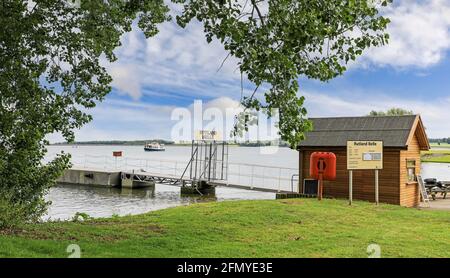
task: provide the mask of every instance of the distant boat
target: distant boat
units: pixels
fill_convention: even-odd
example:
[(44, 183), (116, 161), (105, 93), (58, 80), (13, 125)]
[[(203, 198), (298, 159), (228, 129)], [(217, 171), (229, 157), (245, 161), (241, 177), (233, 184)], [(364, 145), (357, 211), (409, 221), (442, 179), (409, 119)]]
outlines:
[(149, 143), (145, 144), (144, 149), (146, 151), (165, 151), (164, 145), (162, 144), (160, 144), (156, 142), (151, 142), (153, 143)]

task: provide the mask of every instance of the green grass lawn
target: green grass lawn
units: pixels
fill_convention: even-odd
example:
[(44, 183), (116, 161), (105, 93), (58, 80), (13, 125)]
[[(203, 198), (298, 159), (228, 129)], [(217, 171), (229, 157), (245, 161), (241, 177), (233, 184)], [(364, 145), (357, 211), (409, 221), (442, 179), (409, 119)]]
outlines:
[(430, 145), (433, 149), (433, 147), (444, 148), (450, 148), (450, 144), (446, 143), (436, 144), (438, 143), (430, 143)]
[(426, 151), (421, 153), (421, 161), (424, 162), (446, 163), (450, 163), (450, 149), (448, 150), (434, 150)]
[(198, 204), (168, 209), (136, 216), (118, 217), (106, 219), (95, 219), (82, 222), (59, 222), (38, 224), (25, 227), (19, 232), (2, 232), (0, 236), (0, 257), (67, 257), (66, 249), (69, 244), (78, 244), (81, 248), (83, 257), (367, 257), (366, 249), (369, 244), (375, 243), (381, 246), (381, 257), (450, 257), (450, 212), (413, 209), (390, 205), (381, 205), (377, 207), (372, 203), (356, 202), (350, 208), (345, 200), (324, 200), (320, 202), (314, 199), (287, 199), (264, 201), (233, 201)]

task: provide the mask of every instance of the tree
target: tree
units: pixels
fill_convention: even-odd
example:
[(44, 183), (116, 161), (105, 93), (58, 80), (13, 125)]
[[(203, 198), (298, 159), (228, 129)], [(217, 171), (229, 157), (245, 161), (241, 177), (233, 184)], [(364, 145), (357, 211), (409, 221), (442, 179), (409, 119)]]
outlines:
[[(311, 129), (311, 124), (305, 117), (307, 112), (303, 105), (304, 97), (298, 94), (298, 76), (303, 75), (309, 78), (327, 81), (343, 73), (348, 62), (357, 58), (366, 48), (385, 44), (389, 37), (384, 31), (390, 20), (379, 15), (377, 7), (387, 5), (391, 0), (271, 0), (267, 1), (255, 0), (241, 1), (179, 0), (175, 2), (185, 3), (183, 14), (177, 18), (179, 25), (184, 26), (194, 18), (203, 22), (207, 40), (219, 39), (230, 54), (238, 58), (240, 62), (239, 67), (255, 85), (254, 93), (241, 99), (246, 108), (262, 109), (270, 114), (272, 108), (279, 108), (280, 116), (279, 128), (282, 139), (294, 147), (304, 138), (304, 131)], [(268, 88), (260, 97), (256, 96), (258, 89), (268, 83)], [(246, 128), (246, 123), (242, 123), (238, 126)], [(238, 117), (244, 121), (249, 117)]]
[(168, 8), (163, 4), (163, 0), (143, 1), (81, 1), (78, 7), (74, 1), (37, 0), (33, 1), (17, 0), (8, 0), (0, 4), (0, 140), (0, 204), (9, 204), (19, 211), (24, 221), (37, 221), (46, 210), (48, 203), (43, 199), (48, 189), (69, 165), (69, 156), (63, 153), (47, 164), (42, 163), (47, 142), (44, 136), (58, 131), (69, 141), (74, 140), (73, 130), (80, 127), (92, 119), (86, 110), (95, 106), (96, 101), (101, 101), (110, 90), (111, 77), (99, 63), (101, 54), (110, 61), (116, 60), (113, 50), (120, 45), (120, 38), (122, 34), (131, 30), (133, 20), (138, 18), (139, 25), (147, 37), (154, 35), (157, 31), (156, 24), (167, 20)]
[(408, 115), (412, 115), (414, 114), (413, 111), (400, 108), (392, 108), (386, 111), (376, 111), (372, 110), (369, 114), (369, 116), (399, 116)]
[[(0, 130), (0, 196), (8, 202), (25, 208), (26, 220), (37, 220), (48, 206), (43, 197), (55, 180), (69, 164), (69, 156), (63, 153), (48, 164), (43, 164), (47, 134), (59, 132), (70, 142), (74, 139), (73, 131), (91, 120), (88, 111), (110, 91), (111, 78), (99, 62), (101, 56), (112, 62), (116, 60), (113, 50), (120, 45), (120, 36), (130, 30), (135, 19), (147, 38), (157, 33), (157, 24), (170, 19), (168, 6), (161, 0), (114, 0), (96, 1), (10, 0), (2, 2), (0, 12)], [(389, 20), (379, 15), (378, 8), (388, 4), (392, 0), (246, 0), (171, 0), (183, 7), (176, 18), (179, 25), (184, 27), (195, 19), (203, 23), (207, 42), (219, 39), (227, 51), (239, 60), (239, 69), (256, 86), (252, 95), (243, 97), (242, 102), (246, 108), (264, 109), (270, 117), (272, 107), (280, 110), (280, 136), (293, 147), (303, 138), (303, 132), (311, 128), (311, 124), (306, 118), (306, 110), (303, 105), (304, 97), (298, 94), (300, 76), (327, 81), (343, 73), (349, 61), (354, 60), (367, 48), (385, 44), (389, 38), (385, 31)]]

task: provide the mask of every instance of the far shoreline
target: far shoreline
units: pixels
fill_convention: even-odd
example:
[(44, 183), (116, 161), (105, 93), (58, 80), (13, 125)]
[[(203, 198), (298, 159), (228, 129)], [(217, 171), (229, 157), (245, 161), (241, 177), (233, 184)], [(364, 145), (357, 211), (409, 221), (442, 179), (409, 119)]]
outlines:
[[(125, 143), (115, 142), (110, 142), (112, 143), (104, 142), (97, 142), (99, 143), (91, 142), (85, 142), (87, 143), (79, 142), (74, 143), (52, 143), (45, 146), (142, 146), (146, 143), (123, 142)], [(288, 144), (271, 145), (266, 143), (228, 143), (228, 146), (233, 147), (265, 147), (272, 146), (285, 147), (289, 148)], [(160, 142), (158, 143), (163, 144), (167, 147), (172, 146), (178, 147), (183, 146), (181, 147), (191, 146), (191, 143), (168, 143)], [(151, 143), (151, 140), (147, 141)]]
[[(140, 146), (142, 145), (132, 144), (48, 144), (50, 145), (46, 145), (46, 147), (52, 146), (71, 146), (75, 147), (82, 146), (124, 146), (128, 147), (133, 146)], [(276, 146), (282, 148), (289, 148), (289, 146), (281, 145), (247, 145), (233, 144), (229, 144), (229, 147), (257, 147), (263, 147)], [(192, 145), (190, 144), (168, 144), (170, 145), (166, 145), (166, 147), (170, 146), (171, 147), (189, 147)]]

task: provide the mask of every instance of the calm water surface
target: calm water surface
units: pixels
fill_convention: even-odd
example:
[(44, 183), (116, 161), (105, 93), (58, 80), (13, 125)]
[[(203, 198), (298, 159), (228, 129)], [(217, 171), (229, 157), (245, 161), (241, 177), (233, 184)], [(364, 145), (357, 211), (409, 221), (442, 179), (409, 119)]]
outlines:
[(253, 191), (220, 187), (216, 188), (216, 194), (213, 196), (191, 197), (181, 196), (179, 187), (158, 184), (154, 187), (142, 189), (105, 188), (101, 187), (59, 185), (51, 189), (47, 199), (53, 202), (44, 218), (47, 219), (59, 220), (71, 219), (76, 212), (82, 212), (94, 217), (108, 217), (114, 215), (121, 215), (138, 214), (161, 209), (182, 205), (204, 202), (232, 200), (241, 200), (274, 199), (276, 194), (270, 193)]
[[(166, 146), (166, 151), (162, 152), (145, 152), (142, 146), (126, 146), (98, 145), (82, 146), (48, 146), (48, 156), (50, 157), (62, 151), (71, 154), (74, 161), (81, 161), (87, 156), (98, 156), (112, 161), (112, 151), (123, 151), (123, 159), (138, 159), (161, 160), (169, 160), (180, 161), (184, 163), (189, 162), (191, 151), (191, 146)], [(298, 152), (287, 148), (279, 148), (273, 153), (266, 154), (258, 147), (245, 147), (229, 146), (229, 163), (236, 163), (261, 164), (263, 165), (298, 168)]]
[(424, 179), (427, 178), (435, 178), (440, 181), (450, 181), (450, 164), (448, 163), (422, 163), (422, 176)]

